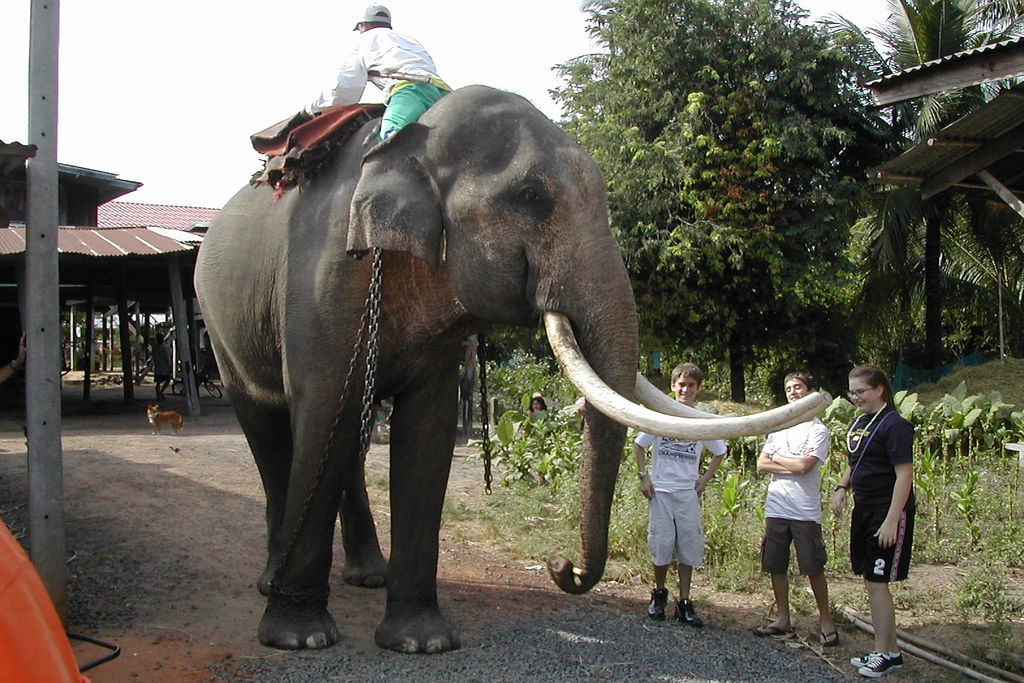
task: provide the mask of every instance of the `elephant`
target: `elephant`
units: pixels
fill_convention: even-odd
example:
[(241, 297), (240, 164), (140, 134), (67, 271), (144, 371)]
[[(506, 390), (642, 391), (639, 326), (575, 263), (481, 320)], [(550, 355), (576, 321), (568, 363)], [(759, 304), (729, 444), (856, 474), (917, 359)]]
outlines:
[[(245, 186), (226, 204), (210, 227), (197, 257), (195, 285), (223, 381), (257, 465), (266, 496), (267, 565), (258, 585), (268, 600), (258, 631), (261, 643), (281, 649), (325, 648), (338, 640), (338, 628), (327, 608), (335, 516), (340, 516), (347, 582), (387, 588), (385, 613), (374, 635), (378, 646), (404, 652), (443, 652), (460, 646), (455, 628), (439, 608), (436, 586), (439, 523), (457, 430), (458, 380), (463, 340), (494, 325), (536, 326), (542, 317), (560, 363), (594, 408), (586, 411), (580, 478), (582, 560), (578, 567), (564, 557), (551, 560), (548, 568), (557, 585), (569, 593), (587, 592), (600, 579), (606, 560), (610, 508), (628, 423), (665, 436), (716, 438), (763, 432), (810, 417), (824, 407), (822, 396), (747, 418), (721, 418), (687, 410), (637, 379), (637, 316), (629, 278), (608, 222), (605, 180), (595, 160), (523, 97), (484, 86), (468, 86), (445, 96), (421, 117), (384, 142), (376, 141), (377, 120), (366, 123), (310, 182), (281, 194), (266, 186)], [(393, 399), (390, 442), (391, 546), (388, 561), (382, 555), (364, 485), (360, 441), (364, 378), (347, 374), (353, 358), (367, 355), (356, 343), (375, 267), (380, 273), (377, 362), (372, 400)], [(653, 409), (633, 400), (642, 393)]]

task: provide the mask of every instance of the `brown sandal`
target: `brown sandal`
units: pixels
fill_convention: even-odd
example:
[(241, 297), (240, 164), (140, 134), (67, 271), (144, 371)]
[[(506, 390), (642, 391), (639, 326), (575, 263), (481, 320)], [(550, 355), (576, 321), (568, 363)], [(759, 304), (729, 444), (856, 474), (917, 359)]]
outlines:
[(823, 647), (833, 647), (838, 645), (840, 640), (839, 635), (837, 630), (834, 630), (827, 634), (822, 631), (820, 634), (820, 642)]

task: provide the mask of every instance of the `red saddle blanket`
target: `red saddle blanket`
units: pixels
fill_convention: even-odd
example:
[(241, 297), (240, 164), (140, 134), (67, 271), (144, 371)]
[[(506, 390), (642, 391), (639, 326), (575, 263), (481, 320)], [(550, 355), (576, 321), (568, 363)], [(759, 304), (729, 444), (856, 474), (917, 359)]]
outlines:
[(279, 194), (303, 182), (316, 173), (333, 156), (332, 152), (368, 121), (382, 116), (385, 106), (380, 104), (357, 104), (348, 106), (330, 108), (315, 116), (301, 112), (250, 137), (254, 150), (267, 156), (263, 169), (255, 174), (251, 180), (252, 184), (271, 184)]

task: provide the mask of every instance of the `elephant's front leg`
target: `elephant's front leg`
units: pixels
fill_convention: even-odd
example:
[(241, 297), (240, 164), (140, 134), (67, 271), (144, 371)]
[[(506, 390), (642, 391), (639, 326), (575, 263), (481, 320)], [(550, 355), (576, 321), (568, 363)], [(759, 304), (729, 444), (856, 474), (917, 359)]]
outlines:
[(375, 639), (379, 646), (407, 653), (423, 652), (436, 653), (458, 648), (459, 642), (453, 626), (443, 617), (438, 606), (436, 585), (439, 525), (457, 429), (457, 375), (452, 371), (450, 379), (424, 384), (415, 393), (396, 396), (392, 419), (390, 477), (392, 521), (391, 536), (392, 544), (387, 576), (387, 604), (385, 618), (376, 630)]
[[(322, 408), (310, 405), (304, 410), (296, 410), (295, 451), (288, 488), (287, 503), (280, 539), (284, 546), (272, 552), (271, 559), (277, 558), (264, 615), (259, 626), (259, 638), (263, 644), (281, 649), (324, 648), (337, 642), (339, 635), (334, 619), (327, 610), (334, 527), (345, 479), (352, 468), (350, 461), (356, 457), (358, 446), (358, 429), (349, 427), (353, 422), (346, 414), (331, 437), (329, 430), (332, 421)], [(328, 457), (324, 460), (329, 439), (332, 446)]]

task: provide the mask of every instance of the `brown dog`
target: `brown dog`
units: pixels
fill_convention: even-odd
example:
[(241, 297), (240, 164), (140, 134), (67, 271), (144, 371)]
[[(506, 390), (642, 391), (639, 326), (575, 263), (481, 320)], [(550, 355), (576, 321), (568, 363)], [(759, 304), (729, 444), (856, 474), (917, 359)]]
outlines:
[(147, 416), (148, 420), (153, 427), (153, 434), (160, 434), (161, 426), (167, 424), (171, 424), (176, 434), (182, 428), (184, 420), (181, 414), (176, 411), (171, 410), (165, 411), (159, 411), (159, 405), (149, 405), (147, 409)]

